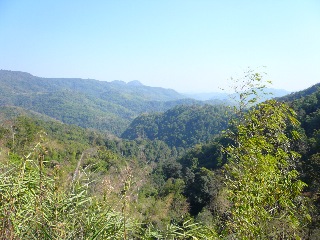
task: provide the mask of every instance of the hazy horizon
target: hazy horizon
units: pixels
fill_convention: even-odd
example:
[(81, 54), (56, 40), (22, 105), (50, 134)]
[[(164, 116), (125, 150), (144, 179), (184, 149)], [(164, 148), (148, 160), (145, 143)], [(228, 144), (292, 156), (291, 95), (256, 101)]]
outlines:
[(72, 2), (64, 1), (5, 1), (0, 1), (0, 27), (2, 36), (0, 40), (0, 68), (4, 69), (28, 72), (35, 76), (44, 77), (88, 78), (106, 81), (121, 80), (125, 82), (136, 80), (147, 86), (170, 88), (182, 93), (193, 92), (220, 92), (219, 88), (224, 88), (228, 79), (239, 76), (248, 67), (254, 68), (266, 66), (264, 71), (268, 73), (267, 78), (273, 81), (273, 88), (295, 91), (302, 90), (320, 82), (320, 2), (315, 0), (305, 1), (210, 1), (203, 0), (149, 1), (144, 0), (130, 1), (97, 1), (93, 2), (81, 1)]
[[(73, 79), (77, 79), (77, 78), (85, 80), (93, 80), (105, 82), (109, 82), (110, 83), (116, 81), (120, 81), (125, 83), (128, 84), (128, 83), (137, 81), (141, 83), (143, 85), (149, 87), (158, 87), (166, 89), (170, 89), (175, 91), (181, 94), (191, 94), (189, 95), (195, 94), (193, 95), (202, 94), (210, 94), (214, 93), (221, 94), (229, 94), (233, 92), (229, 89), (224, 89), (218, 88), (217, 90), (213, 91), (205, 91), (207, 90), (201, 91), (190, 91), (182, 92), (172, 88), (168, 88), (159, 86), (153, 86), (147, 85), (141, 82), (140, 80), (136, 79), (131, 80), (127, 81), (116, 79), (110, 81), (95, 79), (91, 78), (71, 77), (65, 78), (67, 77), (54, 77), (38, 76), (31, 73), (17, 70), (4, 69), (0, 69), (0, 70), (9, 71), (13, 71), (26, 73), (30, 74), (35, 77), (46, 78), (58, 78)], [(289, 92), (293, 92), (286, 89), (275, 88), (272, 84), (270, 85), (268, 85), (267, 88), (270, 89), (281, 90)], [(305, 90), (303, 89), (299, 89), (296, 91)]]

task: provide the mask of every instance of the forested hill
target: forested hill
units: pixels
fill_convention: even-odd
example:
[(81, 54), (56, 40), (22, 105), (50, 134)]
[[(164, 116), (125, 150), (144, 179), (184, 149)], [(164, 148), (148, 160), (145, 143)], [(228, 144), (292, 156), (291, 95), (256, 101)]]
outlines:
[(177, 106), (163, 113), (144, 114), (138, 117), (134, 120), (126, 131), (122, 134), (122, 138), (131, 139), (139, 139), (161, 140), (165, 142), (170, 146), (181, 147), (190, 147), (196, 144), (207, 141), (226, 128), (227, 124), (226, 107), (220, 106), (206, 105), (202, 106), (198, 105), (192, 106)]
[(301, 98), (306, 97), (309, 95), (313, 94), (313, 93), (317, 92), (320, 87), (320, 83), (318, 83), (306, 89), (289, 94), (282, 97), (277, 98), (277, 100), (287, 102), (293, 101)]
[(52, 92), (66, 90), (79, 92), (97, 97), (101, 97), (115, 93), (120, 94), (121, 97), (133, 98), (134, 97), (141, 100), (150, 101), (167, 101), (187, 98), (171, 89), (166, 89), (158, 87), (152, 87), (146, 86), (135, 80), (128, 83), (117, 80), (111, 82), (94, 80), (92, 79), (70, 78), (45, 78), (37, 77), (25, 72), (16, 71), (0, 70), (0, 74), (1, 92), (5, 93), (3, 90), (7, 91), (7, 93), (22, 93), (26, 94)]
[(316, 84), (311, 87), (301, 91), (293, 93), (283, 97), (279, 98), (278, 97), (278, 101), (286, 102), (298, 113), (298, 118), (308, 137), (311, 137), (319, 134), (320, 128), (320, 83)]
[(69, 124), (73, 124), (87, 128), (93, 128), (109, 132), (120, 135), (134, 118), (140, 114), (146, 112), (164, 111), (179, 104), (193, 104), (197, 102), (196, 100), (188, 99), (173, 90), (155, 87), (144, 86), (139, 81), (134, 81), (127, 83), (120, 81), (106, 82), (89, 79), (65, 78), (44, 78), (36, 77), (28, 73), (14, 71), (0, 70), (0, 106), (15, 106), (43, 114)]

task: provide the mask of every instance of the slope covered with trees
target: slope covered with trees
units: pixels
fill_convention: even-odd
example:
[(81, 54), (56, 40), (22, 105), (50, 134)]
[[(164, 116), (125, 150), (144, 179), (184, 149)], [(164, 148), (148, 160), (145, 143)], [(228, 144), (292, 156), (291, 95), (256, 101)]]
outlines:
[[(208, 226), (212, 226), (223, 235), (238, 239), (257, 238), (263, 239), (284, 237), (286, 239), (296, 238), (315, 239), (319, 236), (319, 218), (320, 214), (319, 195), (319, 150), (317, 130), (320, 125), (319, 119), (315, 117), (319, 110), (317, 90), (310, 95), (306, 94), (287, 103), (295, 109), (297, 115), (285, 104), (270, 102), (263, 103), (252, 109), (247, 113), (245, 108), (230, 124), (227, 134), (214, 139), (209, 143), (196, 145), (177, 161), (173, 162), (169, 160), (163, 163), (160, 170), (166, 181), (172, 182), (183, 181), (184, 185), (182, 192), (190, 205), (190, 213)], [(246, 94), (242, 95), (250, 101), (254, 92), (249, 90)], [(260, 76), (253, 75), (253, 79)], [(297, 120), (301, 120), (301, 126)], [(246, 105), (245, 100), (242, 105)]]
[(181, 104), (193, 104), (197, 102), (196, 100), (187, 99), (183, 96), (172, 90), (145, 86), (139, 83), (135, 82), (126, 83), (121, 81), (106, 82), (88, 79), (48, 78), (35, 77), (28, 73), (12, 71), (0, 70), (0, 106), (15, 106), (30, 110), (44, 114), (68, 124), (73, 124), (88, 128), (93, 128), (112, 133), (119, 136), (134, 118), (140, 114), (146, 112), (164, 111), (174, 106)]
[[(164, 158), (172, 158), (177, 156), (164, 143), (145, 141), (141, 142), (123, 141), (119, 139), (112, 139), (97, 132), (86, 130), (79, 127), (66, 125), (61, 123), (44, 121), (34, 118), (20, 116), (14, 119), (2, 118), (0, 130), (0, 145), (1, 149), (0, 162), (0, 217), (1, 221), (0, 234), (1, 239), (31, 238), (44, 239), (131, 239), (170, 238), (183, 239), (187, 236), (194, 236), (200, 238), (208, 236), (215, 237), (214, 232), (209, 229), (194, 223), (188, 216), (187, 205), (182, 196), (172, 202), (172, 196), (157, 188), (148, 176), (152, 170), (152, 164)], [(175, 209), (174, 204), (180, 204), (184, 209)], [(169, 222), (176, 218), (175, 224)]]
[(299, 121), (301, 122), (301, 126), (305, 135), (299, 146), (303, 155), (304, 163), (304, 171), (303, 169), (305, 180), (309, 184), (309, 189), (313, 189), (315, 192), (319, 192), (319, 185), (320, 181), (318, 171), (320, 168), (319, 156), (320, 152), (320, 87), (320, 83), (307, 89), (290, 95), (279, 99), (281, 101), (287, 101), (290, 106), (297, 112)]
[(227, 113), (226, 115), (227, 108), (222, 106), (202, 105), (194, 105), (192, 106), (177, 106), (163, 113), (145, 114), (138, 117), (134, 120), (122, 135), (121, 138), (132, 139), (148, 139), (153, 140), (157, 139), (166, 142), (169, 146), (182, 147), (187, 148), (199, 143), (205, 142), (211, 139), (216, 134), (220, 133), (227, 125)]

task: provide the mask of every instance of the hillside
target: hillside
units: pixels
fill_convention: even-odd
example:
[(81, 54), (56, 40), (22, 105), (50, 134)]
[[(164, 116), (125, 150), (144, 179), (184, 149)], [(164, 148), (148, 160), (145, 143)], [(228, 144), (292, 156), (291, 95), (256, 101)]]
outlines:
[(219, 133), (227, 127), (227, 121), (226, 108), (222, 106), (202, 105), (194, 105), (192, 106), (177, 106), (163, 113), (144, 114), (135, 119), (121, 136), (123, 138), (132, 140), (135, 139), (141, 139), (160, 140), (166, 142), (169, 146), (182, 147), (187, 148), (199, 143), (205, 142), (211, 139), (214, 135)]
[(147, 101), (166, 101), (186, 98), (173, 90), (161, 88), (144, 86), (136, 80), (128, 83), (118, 80), (110, 82), (90, 79), (72, 78), (45, 78), (37, 77), (25, 72), (2, 70), (0, 71), (1, 92), (13, 93), (16, 94), (21, 93), (25, 94), (40, 93), (68, 90), (78, 92), (97, 97), (102, 97), (103, 95), (107, 95), (114, 92), (121, 93), (122, 97), (126, 96)]
[(305, 97), (314, 93), (319, 90), (320, 84), (320, 83), (318, 83), (306, 89), (300, 91), (294, 92), (290, 94), (277, 98), (277, 100), (282, 101), (288, 102), (292, 101)]
[(0, 106), (15, 106), (43, 114), (68, 124), (73, 124), (87, 128), (93, 128), (110, 132), (119, 136), (134, 118), (140, 114), (146, 112), (164, 111), (174, 106), (181, 104), (193, 104), (197, 102), (196, 100), (186, 99), (181, 95), (173, 90), (146, 86), (137, 81), (127, 83), (120, 81), (106, 82), (89, 79), (47, 78), (36, 77), (28, 73), (4, 70), (0, 70)]
[(320, 83), (312, 86), (304, 90), (292, 93), (283, 97), (276, 99), (279, 101), (286, 102), (298, 113), (298, 118), (308, 137), (315, 135), (317, 135), (320, 128)]

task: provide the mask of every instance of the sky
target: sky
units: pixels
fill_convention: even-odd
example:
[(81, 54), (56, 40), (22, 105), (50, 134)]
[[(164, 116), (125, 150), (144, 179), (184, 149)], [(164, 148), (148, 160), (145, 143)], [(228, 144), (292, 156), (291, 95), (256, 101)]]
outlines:
[(38, 77), (74, 77), (95, 79), (105, 81), (121, 80), (126, 82), (138, 80), (145, 85), (175, 89), (180, 92), (216, 92), (230, 84), (229, 78), (240, 76), (246, 68), (259, 69), (263, 66), (269, 80), (273, 81), (273, 87), (293, 91), (301, 90), (320, 82), (320, 0), (314, 0), (207, 0), (79, 0), (75, 1), (61, 0), (0, 0), (0, 69), (28, 72)]

